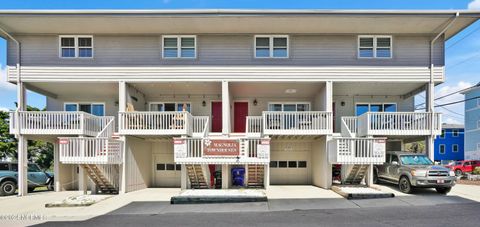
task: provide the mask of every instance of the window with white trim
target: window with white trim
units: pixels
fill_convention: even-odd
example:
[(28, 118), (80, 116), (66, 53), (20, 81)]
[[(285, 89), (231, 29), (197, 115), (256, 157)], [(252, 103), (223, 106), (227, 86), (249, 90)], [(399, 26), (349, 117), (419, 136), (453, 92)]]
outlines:
[(458, 144), (453, 144), (452, 147), (452, 152), (456, 152), (455, 153), (459, 151), (459, 147)]
[(103, 103), (64, 103), (64, 110), (67, 111), (81, 111), (98, 116), (104, 116), (105, 114), (105, 104)]
[(269, 103), (268, 106), (268, 110), (271, 111), (276, 111), (291, 112), (295, 112), (310, 111), (310, 103), (302, 103), (298, 102), (300, 103)]
[(150, 102), (149, 105), (149, 110), (151, 111), (155, 111), (162, 112), (169, 111), (180, 112), (184, 111), (191, 112), (191, 103), (179, 102)]
[(458, 137), (459, 135), (459, 130), (457, 129), (453, 129), (452, 132), (452, 136), (454, 137)]
[(93, 58), (93, 36), (63, 36), (63, 35), (59, 37), (59, 46), (60, 44), (59, 56), (62, 58)]
[(255, 58), (288, 58), (288, 35), (256, 35), (255, 38)]
[(392, 58), (392, 36), (366, 36), (363, 35), (358, 37), (358, 58)]
[(188, 35), (190, 36), (163, 36), (162, 43), (163, 43), (162, 48), (162, 57), (166, 59), (173, 58), (182, 58), (191, 59), (196, 58), (196, 36)]
[(439, 147), (439, 154), (445, 154), (445, 145), (444, 144), (440, 144)]

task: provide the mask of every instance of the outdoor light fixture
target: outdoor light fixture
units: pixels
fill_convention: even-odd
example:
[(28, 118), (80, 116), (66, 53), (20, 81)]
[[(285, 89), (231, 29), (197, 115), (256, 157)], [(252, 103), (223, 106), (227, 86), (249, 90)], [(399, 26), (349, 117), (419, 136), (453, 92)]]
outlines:
[(341, 101), (341, 106), (345, 106), (345, 102), (343, 101)]
[(256, 97), (253, 102), (253, 105), (256, 106), (257, 106), (258, 103)]
[(203, 97), (202, 106), (205, 107), (206, 106), (205, 95), (203, 95)]
[(286, 88), (285, 93), (289, 94), (293, 94), (297, 92), (297, 90), (295, 89), (287, 89)]

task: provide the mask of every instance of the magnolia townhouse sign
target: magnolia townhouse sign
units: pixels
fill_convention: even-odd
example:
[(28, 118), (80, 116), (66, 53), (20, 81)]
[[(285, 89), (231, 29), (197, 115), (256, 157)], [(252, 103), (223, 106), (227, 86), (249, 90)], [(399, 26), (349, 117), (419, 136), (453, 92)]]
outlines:
[(240, 154), (240, 144), (238, 140), (224, 139), (204, 139), (203, 142), (203, 155), (206, 156), (239, 156)]

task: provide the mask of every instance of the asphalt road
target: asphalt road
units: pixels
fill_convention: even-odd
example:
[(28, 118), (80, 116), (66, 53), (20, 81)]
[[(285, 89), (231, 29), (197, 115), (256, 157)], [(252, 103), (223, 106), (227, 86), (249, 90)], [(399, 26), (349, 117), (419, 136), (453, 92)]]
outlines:
[[(243, 212), (235, 213), (231, 212), (215, 213), (184, 213), (154, 214), (112, 213), (81, 222), (49, 222), (38, 226), (149, 226), (270, 226), (274, 227), (283, 226), (400, 226), (460, 226), (464, 227), (473, 226), (477, 226), (480, 221), (480, 203), (461, 203), (457, 204), (445, 204), (433, 206), (405, 206), (370, 208), (327, 209), (315, 210), (274, 211), (262, 212)], [(225, 205), (226, 210), (229, 205)]]

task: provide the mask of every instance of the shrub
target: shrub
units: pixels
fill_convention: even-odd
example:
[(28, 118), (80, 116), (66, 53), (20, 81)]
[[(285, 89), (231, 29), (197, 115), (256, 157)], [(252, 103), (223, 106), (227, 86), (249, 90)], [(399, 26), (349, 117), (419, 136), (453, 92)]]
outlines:
[(480, 167), (475, 167), (475, 168), (472, 173), (472, 174), (479, 175), (480, 175)]

